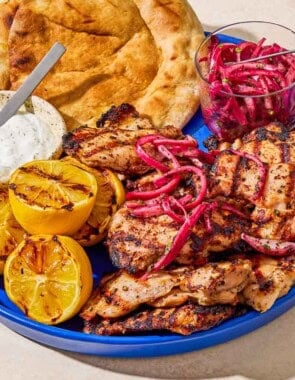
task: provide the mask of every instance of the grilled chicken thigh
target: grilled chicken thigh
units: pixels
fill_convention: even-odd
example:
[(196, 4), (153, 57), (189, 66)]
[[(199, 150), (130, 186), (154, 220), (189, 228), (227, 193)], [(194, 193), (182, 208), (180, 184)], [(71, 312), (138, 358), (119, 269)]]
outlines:
[(249, 260), (236, 259), (237, 260), (206, 264), (206, 265), (197, 269), (193, 269), (185, 274), (185, 278), (181, 282), (179, 286), (166, 295), (159, 298), (148, 304), (154, 307), (162, 307), (177, 306), (183, 304), (188, 301), (202, 305), (230, 304), (234, 305), (238, 303), (238, 294), (248, 283), (252, 268)]
[[(164, 329), (185, 335), (212, 327), (226, 319), (239, 314), (243, 308), (236, 305), (241, 303), (251, 307), (260, 312), (264, 312), (269, 309), (278, 298), (286, 295), (295, 282), (295, 257), (275, 258), (266, 257), (262, 255), (250, 255), (249, 257), (233, 256), (227, 261), (211, 263), (197, 269), (190, 267), (181, 267), (152, 274), (148, 279), (142, 280), (123, 271), (104, 277), (100, 286), (83, 309), (81, 315), (85, 322), (84, 332), (105, 335), (114, 335)], [(140, 306), (145, 310), (131, 315), (129, 314)]]
[[(254, 130), (240, 139), (235, 140), (233, 144), (227, 143), (222, 143), (218, 146), (213, 146), (221, 151), (216, 160), (210, 172), (210, 179), (209, 184), (211, 189), (209, 197), (214, 197), (220, 195), (235, 198), (241, 198), (248, 202), (253, 202), (253, 194), (255, 194), (259, 182), (260, 174), (256, 163), (249, 159), (241, 157), (231, 152), (230, 149), (241, 152), (245, 152), (251, 155), (258, 157), (266, 166), (268, 174), (266, 180), (266, 184), (263, 195), (259, 201), (255, 201), (254, 204), (260, 207), (265, 206), (265, 208), (285, 209), (286, 205), (290, 205), (290, 200), (294, 199), (295, 163), (295, 130), (289, 130), (281, 124), (270, 124), (267, 126)], [(294, 208), (294, 202), (289, 208)]]
[(168, 271), (161, 271), (150, 276), (147, 280), (143, 281), (129, 274), (125, 271), (119, 271), (109, 276), (104, 277), (100, 285), (92, 295), (88, 302), (83, 309), (81, 315), (83, 319), (90, 320), (98, 315), (105, 318), (116, 318), (127, 314), (136, 309), (139, 305), (155, 299), (168, 293), (183, 280), (185, 273), (189, 268), (184, 267), (179, 269)]
[[(125, 269), (131, 273), (135, 273), (146, 270), (162, 256), (163, 256), (172, 243), (179, 229), (179, 224), (175, 222), (167, 215), (156, 216), (147, 218), (140, 218), (132, 216), (132, 211), (124, 205), (114, 216), (111, 221), (108, 233), (107, 244), (111, 260), (116, 267)], [(198, 265), (206, 260), (210, 253), (216, 252), (216, 253), (233, 248), (239, 243), (242, 232), (247, 230), (250, 225), (248, 220), (239, 217), (227, 211), (217, 209), (212, 212), (211, 216), (212, 232), (208, 233), (202, 220), (194, 228), (190, 237), (181, 250), (175, 260), (178, 263), (184, 265)]]
[(213, 327), (226, 320), (244, 313), (245, 309), (239, 306), (223, 305), (208, 306), (206, 307), (189, 304), (181, 306), (177, 308), (159, 309), (148, 310), (140, 312), (121, 320), (117, 321), (106, 320), (99, 322), (94, 321), (86, 322), (84, 332), (102, 335), (118, 335), (156, 330), (166, 330), (184, 335), (192, 334), (193, 332), (205, 330)]
[(268, 165), (266, 178), (262, 195), (257, 199), (253, 200), (253, 195), (257, 192), (261, 175), (255, 162), (247, 161), (227, 150), (220, 153), (210, 173), (210, 186), (209, 197), (214, 198), (221, 196), (239, 200), (246, 205), (252, 205), (253, 209), (251, 215), (251, 219), (253, 223), (251, 227), (251, 234), (257, 237), (288, 241), (295, 241), (295, 164), (289, 163), (276, 163)]
[[(231, 148), (251, 154), (256, 155), (260, 158), (261, 161), (269, 164), (278, 163), (295, 163), (295, 130), (286, 128), (283, 124), (273, 123), (263, 127), (262, 127), (252, 131), (241, 138), (235, 140), (232, 144), (224, 142), (218, 144), (218, 142), (211, 141), (212, 149), (226, 150)], [(210, 150), (210, 143), (209, 148)]]
[(276, 259), (260, 255), (252, 257), (253, 269), (248, 283), (240, 294), (240, 301), (252, 307), (259, 312), (264, 312), (272, 307), (275, 301), (289, 292), (291, 288), (295, 283), (295, 255), (284, 258)]
[(93, 294), (88, 302), (83, 309), (81, 315), (84, 320), (90, 320), (98, 316), (105, 318), (115, 318), (123, 316), (134, 310), (144, 303), (154, 307), (168, 307), (179, 306), (189, 301), (202, 305), (227, 304), (237, 304), (238, 300), (237, 294), (243, 289), (248, 282), (251, 272), (251, 262), (246, 259), (235, 259), (237, 260), (215, 263), (211, 263), (197, 269), (190, 267), (180, 267), (176, 269), (161, 271), (151, 274), (148, 279), (142, 280), (129, 274), (125, 271), (119, 271), (110, 276), (106, 276), (99, 287)]
[[(64, 150), (67, 154), (76, 158), (88, 166), (93, 167), (107, 168), (126, 175), (141, 175), (151, 170), (137, 155), (135, 149), (135, 145), (138, 138), (146, 135), (155, 134), (160, 134), (163, 136), (176, 139), (182, 136), (180, 131), (172, 126), (167, 126), (164, 128), (156, 129), (147, 118), (140, 117), (136, 110), (131, 105), (123, 104), (121, 106), (112, 108), (97, 121), (98, 128), (92, 128), (83, 126), (69, 133), (64, 137), (63, 146)], [(157, 157), (156, 152), (152, 151), (153, 155)]]
[(294, 194), (295, 168), (295, 163), (278, 163), (268, 164), (266, 180), (264, 190), (261, 198), (257, 201), (253, 199), (258, 189), (260, 179), (261, 175), (256, 163), (248, 159), (244, 159), (228, 150), (224, 150), (218, 155), (214, 164), (210, 172), (209, 184), (210, 188), (209, 194), (209, 198), (213, 198), (217, 196), (224, 196), (243, 200), (249, 203), (258, 204), (262, 204), (266, 207), (273, 207), (280, 203), (287, 204)]

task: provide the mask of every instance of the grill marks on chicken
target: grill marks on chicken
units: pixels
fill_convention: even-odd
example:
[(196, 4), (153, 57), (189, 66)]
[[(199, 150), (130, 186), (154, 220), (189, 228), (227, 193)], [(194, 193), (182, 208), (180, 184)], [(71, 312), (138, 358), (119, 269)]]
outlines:
[[(88, 166), (93, 167), (107, 168), (126, 175), (141, 175), (151, 170), (137, 155), (135, 149), (136, 142), (139, 137), (152, 134), (160, 134), (166, 137), (178, 139), (182, 136), (180, 131), (172, 126), (167, 126), (161, 129), (156, 129), (147, 118), (140, 117), (136, 110), (130, 104), (122, 104), (121, 106), (112, 108), (98, 120), (97, 124), (99, 128), (91, 128), (83, 126), (69, 133), (64, 137), (63, 144), (63, 148), (67, 154), (76, 158)], [(151, 147), (147, 147), (147, 151), (157, 157), (157, 153), (153, 151)]]
[[(125, 269), (131, 273), (135, 273), (146, 270), (162, 256), (171, 245), (179, 229), (179, 225), (166, 215), (157, 216), (146, 218), (140, 218), (132, 216), (132, 212), (124, 205), (120, 210), (118, 210), (111, 221), (108, 233), (107, 244), (111, 260), (116, 267)], [(197, 265), (204, 262), (211, 252), (221, 252), (227, 249), (233, 248), (240, 240), (241, 233), (249, 227), (249, 221), (238, 217), (229, 212), (217, 209), (212, 212), (211, 216), (212, 232), (208, 234), (203, 221), (199, 221), (193, 230), (190, 237), (181, 250), (175, 260), (178, 263), (184, 265)]]
[(287, 294), (291, 288), (295, 283), (295, 255), (280, 259), (276, 259), (259, 255), (253, 257), (253, 269), (249, 281), (243, 290), (240, 295), (240, 301), (252, 307), (259, 312), (264, 312), (271, 308), (277, 299)]
[(295, 163), (295, 131), (287, 128), (284, 125), (272, 123), (265, 127), (257, 129), (246, 135), (240, 140), (236, 140), (233, 145), (233, 148), (253, 154), (256, 154), (262, 161), (270, 164), (275, 163)]
[[(231, 212), (215, 208), (210, 215), (212, 231), (208, 232), (203, 219), (199, 220), (175, 261), (180, 267), (176, 269), (164, 270), (150, 274), (147, 280), (140, 280), (134, 273), (146, 271), (168, 251), (179, 229), (179, 225), (166, 215), (146, 218), (135, 217), (125, 204), (116, 214), (110, 225), (107, 243), (113, 264), (121, 270), (109, 276), (105, 276), (82, 311), (81, 316), (86, 321), (85, 332), (108, 335), (115, 335), (155, 330), (167, 330), (185, 335), (212, 327), (227, 319), (240, 313), (239, 303), (243, 303), (261, 312), (268, 310), (278, 298), (287, 293), (295, 282), (295, 270), (294, 257), (275, 259), (260, 255), (234, 258), (221, 262), (204, 264), (212, 254), (239, 248), (241, 231), (257, 237), (291, 241), (295, 240), (295, 132), (275, 123), (266, 127), (255, 130), (232, 144), (222, 143), (213, 166), (205, 168), (209, 187), (205, 202), (227, 202), (250, 217), (249, 219), (237, 216)], [(151, 170), (137, 156), (135, 146), (138, 137), (157, 133), (169, 138), (180, 139), (181, 131), (169, 126), (159, 130), (153, 127), (149, 120), (140, 116), (132, 106), (124, 104), (112, 108), (97, 121), (97, 128), (81, 127), (66, 136), (64, 140), (64, 151), (92, 167), (97, 166), (110, 169), (131, 177), (143, 175)], [(267, 176), (262, 196), (252, 201), (261, 180), (257, 163), (233, 153), (231, 149), (257, 156), (267, 166)], [(186, 194), (195, 195), (200, 187), (198, 181), (191, 187), (189, 178), (183, 177), (184, 186), (173, 196), (177, 198)], [(128, 183), (130, 190), (150, 190), (147, 177)], [(158, 160), (160, 155), (147, 143), (144, 149)], [(145, 310), (136, 313), (138, 307)]]
[(179, 306), (189, 301), (202, 305), (227, 304), (232, 304), (234, 305), (238, 303), (238, 294), (245, 286), (249, 279), (251, 272), (251, 262), (246, 259), (238, 259), (230, 262), (211, 263), (197, 269), (190, 267), (182, 267), (172, 270), (161, 271), (151, 274), (149, 278), (143, 281), (137, 277), (122, 270), (110, 276), (106, 276), (102, 283), (92, 296), (82, 311), (81, 316), (86, 320), (90, 320), (98, 316), (105, 318), (117, 318), (126, 315), (143, 304), (147, 304), (154, 307), (170, 307)]
[(252, 131), (241, 138), (235, 140), (233, 144), (227, 143), (220, 143), (219, 146), (217, 142), (211, 141), (211, 148), (209, 143), (209, 149), (213, 149), (226, 150), (230, 148), (258, 156), (261, 161), (269, 164), (278, 163), (295, 163), (295, 130), (286, 128), (283, 124), (273, 123)]
[[(255, 130), (242, 138), (235, 141), (232, 146), (227, 143), (222, 143), (220, 147), (221, 151), (211, 169), (209, 183), (210, 188), (209, 197), (216, 197), (223, 196), (242, 201), (244, 205), (252, 204), (253, 208), (251, 215), (252, 224), (250, 234), (257, 237), (288, 241), (295, 241), (295, 130), (287, 130), (283, 125), (271, 124), (269, 126)], [(267, 166), (267, 174), (263, 194), (259, 199), (253, 201), (253, 197), (259, 185), (260, 176), (257, 164), (250, 160), (238, 156), (232, 153), (229, 148), (255, 155)]]
[(212, 198), (219, 196), (229, 197), (242, 200), (248, 203), (252, 203), (259, 205), (263, 205), (267, 208), (282, 204), (290, 208), (292, 207), (290, 201), (294, 196), (295, 172), (295, 163), (276, 163), (268, 165), (268, 172), (262, 197), (258, 200), (253, 202), (253, 196), (256, 192), (259, 185), (260, 175), (257, 166), (254, 162), (236, 155), (225, 149), (219, 154), (210, 172), (209, 184), (210, 188), (209, 197)]
[(195, 332), (205, 330), (211, 328), (232, 317), (240, 315), (245, 312), (245, 309), (238, 306), (222, 305), (218, 305), (206, 307), (189, 304), (181, 306), (177, 308), (170, 308), (166, 309), (162, 308), (140, 312), (121, 320), (117, 321), (105, 320), (101, 322), (97, 323), (95, 321), (87, 322), (83, 332), (103, 335), (118, 335), (157, 330), (165, 330), (185, 335), (189, 335)]
[[(163, 329), (186, 335), (191, 333), (209, 328), (232, 316), (239, 314), (241, 308), (238, 304), (244, 304), (251, 307), (260, 312), (264, 312), (270, 308), (278, 298), (286, 294), (295, 283), (295, 256), (274, 259), (260, 255), (252, 255), (246, 258), (239, 256), (233, 256), (227, 261), (211, 263), (197, 269), (190, 267), (181, 267), (152, 274), (147, 280), (141, 280), (125, 271), (120, 271), (109, 276), (104, 277), (101, 284), (83, 309), (81, 315), (85, 322), (85, 332), (106, 335), (113, 335)], [(146, 309), (144, 311), (129, 315), (139, 307)]]
[(253, 234), (258, 237), (264, 238), (271, 237), (271, 238), (286, 241), (291, 241), (295, 240), (295, 164), (274, 164), (269, 169), (263, 197), (256, 202), (256, 206), (252, 213), (251, 218), (253, 222), (257, 224), (258, 227), (252, 227)]
[(266, 185), (262, 200), (266, 207), (274, 207), (267, 202), (270, 197), (284, 197), (283, 202), (287, 204), (289, 199), (293, 197), (295, 170), (295, 130), (289, 130), (282, 125), (278, 124), (271, 124), (267, 126), (253, 131), (246, 135), (241, 139), (235, 140), (233, 144), (225, 143), (221, 143), (218, 149), (222, 151), (217, 157), (215, 163), (211, 169), (209, 182), (211, 190), (210, 195), (212, 197), (220, 195), (243, 199), (249, 202), (257, 187), (259, 180), (259, 172), (255, 163), (250, 160), (240, 157), (230, 152), (231, 148), (238, 151), (245, 152), (258, 157), (268, 168), (268, 176)]
[[(165, 215), (147, 218), (141, 218), (133, 217), (127, 207), (123, 206), (114, 216), (110, 224), (107, 241), (110, 257), (114, 265), (118, 268), (122, 268), (127, 269), (130, 273), (134, 273), (145, 270), (159, 258), (163, 255), (166, 249), (171, 243), (177, 232), (178, 228), (178, 224), (174, 222), (171, 218)], [(187, 243), (182, 249), (183, 255), (190, 254), (190, 248)]]
[(97, 290), (93, 294), (84, 308), (81, 315), (85, 320), (91, 320), (96, 316), (100, 316), (106, 318), (116, 318), (127, 314), (134, 310), (140, 305), (167, 294), (176, 286), (180, 284), (189, 268), (184, 267), (179, 269), (168, 271), (163, 271), (156, 273), (149, 277), (146, 281), (142, 281), (136, 277), (129, 274), (125, 271), (119, 271), (105, 278)]

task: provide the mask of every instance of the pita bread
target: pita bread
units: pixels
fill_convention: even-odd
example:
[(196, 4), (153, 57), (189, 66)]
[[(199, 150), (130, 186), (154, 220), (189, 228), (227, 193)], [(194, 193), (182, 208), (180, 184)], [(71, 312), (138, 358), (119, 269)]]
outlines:
[(148, 115), (157, 127), (172, 124), (180, 128), (184, 126), (197, 109), (199, 102), (196, 73), (193, 60), (195, 51), (203, 37), (202, 27), (188, 3), (182, 0), (123, 0), (22, 0), (12, 0), (0, 5), (0, 33), (3, 29), (0, 42), (5, 47), (2, 54), (0, 50), (0, 84), (3, 89), (17, 89), (57, 39), (67, 47), (67, 52), (39, 86), (35, 93), (56, 106), (63, 115), (70, 130), (83, 124), (94, 125), (98, 117), (113, 105), (118, 105), (124, 102), (133, 104), (141, 114)]

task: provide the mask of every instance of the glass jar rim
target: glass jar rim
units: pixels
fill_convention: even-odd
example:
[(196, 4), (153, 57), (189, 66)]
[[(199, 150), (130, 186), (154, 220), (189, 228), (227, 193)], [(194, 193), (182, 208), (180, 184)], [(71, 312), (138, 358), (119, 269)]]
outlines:
[[(246, 21), (242, 21), (233, 23), (220, 27), (216, 29), (212, 32), (207, 32), (210, 34), (206, 37), (205, 37), (198, 47), (195, 54), (194, 60), (196, 69), (201, 79), (205, 82), (210, 86), (210, 82), (204, 77), (198, 60), (198, 54), (202, 48), (210, 39), (212, 35), (216, 35), (228, 28), (243, 24), (251, 24), (249, 23), (258, 24), (268, 24), (280, 27), (294, 34), (295, 37), (295, 31), (290, 28), (280, 24), (274, 22), (261, 20), (248, 20)], [(288, 86), (276, 91), (263, 94), (255, 95), (250, 95), (230, 93), (222, 90), (218, 91), (223, 95), (234, 97), (245, 98), (263, 98), (267, 96), (271, 96), (280, 94), (291, 89), (295, 86), (295, 81)], [(239, 39), (238, 37), (232, 36), (228, 36), (234, 38)]]

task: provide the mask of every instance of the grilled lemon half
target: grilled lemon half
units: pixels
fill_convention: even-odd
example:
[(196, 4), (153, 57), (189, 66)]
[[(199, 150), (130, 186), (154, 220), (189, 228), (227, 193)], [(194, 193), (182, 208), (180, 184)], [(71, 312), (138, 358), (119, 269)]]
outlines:
[(12, 174), (9, 184), (9, 199), (15, 218), (24, 229), (31, 234), (49, 234), (72, 235), (85, 223), (89, 216), (95, 203), (97, 191), (97, 183), (95, 178), (92, 174), (69, 163), (56, 160), (49, 160), (45, 161), (33, 161), (22, 166)]
[(52, 235), (37, 235), (28, 237), (18, 245), (18, 246), (9, 256), (6, 262), (4, 270), (4, 283), (6, 292), (11, 301), (24, 311), (26, 315), (35, 320), (47, 324), (56, 324), (71, 318), (78, 313), (91, 294), (93, 283), (91, 265), (87, 255), (83, 249), (76, 241), (69, 237)]

